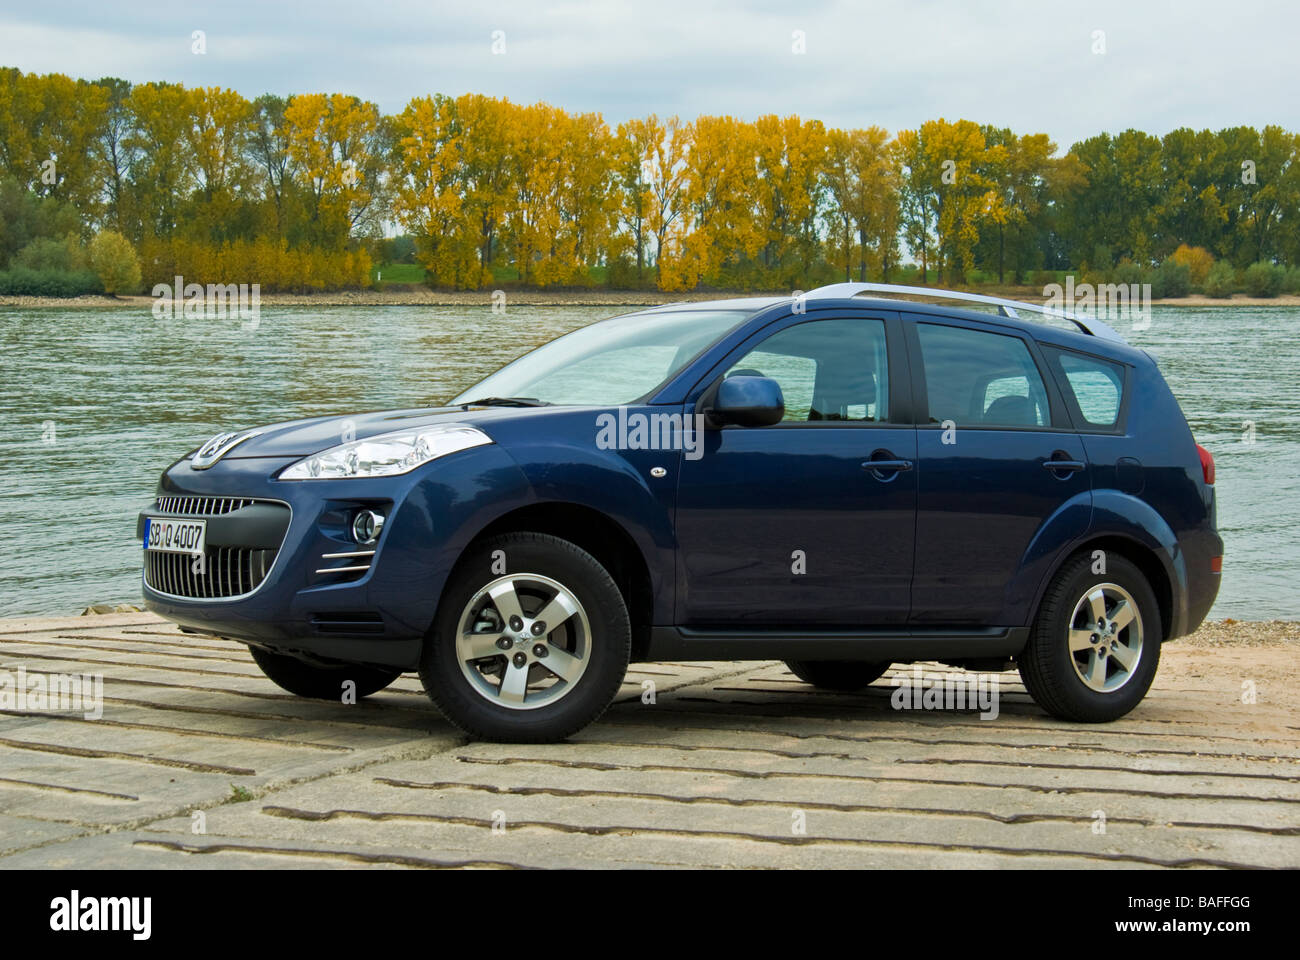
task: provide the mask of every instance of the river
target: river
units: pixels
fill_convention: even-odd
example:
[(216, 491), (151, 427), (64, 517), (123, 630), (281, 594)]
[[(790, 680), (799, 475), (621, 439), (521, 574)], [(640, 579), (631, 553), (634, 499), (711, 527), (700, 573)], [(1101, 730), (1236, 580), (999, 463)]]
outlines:
[[(221, 430), (313, 415), (424, 405), (444, 400), (526, 349), (580, 325), (629, 308), (560, 306), (514, 307), (496, 315), (487, 307), (263, 307), (257, 326), (233, 320), (155, 319), (146, 308), (0, 309), (0, 412), (0, 616), (69, 614), (95, 602), (139, 602), (139, 546), (134, 537), (135, 514), (151, 497), (159, 472), (177, 456)], [(1223, 587), (1211, 616), (1243, 619), (1300, 618), (1300, 389), (1300, 311), (1288, 307), (1156, 307), (1148, 330), (1121, 330), (1132, 343), (1153, 350), (1197, 437), (1217, 458), (1220, 530), (1226, 542)]]

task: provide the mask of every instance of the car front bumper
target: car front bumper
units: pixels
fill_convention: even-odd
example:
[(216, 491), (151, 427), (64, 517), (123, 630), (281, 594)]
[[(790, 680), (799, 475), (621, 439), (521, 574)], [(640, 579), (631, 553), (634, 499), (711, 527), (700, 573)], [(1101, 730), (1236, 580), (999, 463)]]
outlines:
[[(162, 476), (155, 500), (138, 514), (136, 532), (142, 547), (146, 517), (193, 517), (207, 521), (207, 548), (204, 558), (145, 551), (142, 585), (145, 607), (189, 630), (231, 638), (311, 660), (351, 662), (414, 670), (448, 573), (490, 504), (491, 485), (469, 482), (486, 466), (495, 466), (498, 479), (519, 473), (500, 448), (489, 446), (459, 454), (404, 475), (383, 478), (277, 481), (273, 476), (297, 458), (227, 458), (204, 470), (194, 470), (184, 458), (171, 466)], [(362, 508), (383, 513), (384, 524), (374, 543), (358, 544), (351, 534), (351, 517)], [(507, 504), (528, 497), (520, 476), (498, 492)]]

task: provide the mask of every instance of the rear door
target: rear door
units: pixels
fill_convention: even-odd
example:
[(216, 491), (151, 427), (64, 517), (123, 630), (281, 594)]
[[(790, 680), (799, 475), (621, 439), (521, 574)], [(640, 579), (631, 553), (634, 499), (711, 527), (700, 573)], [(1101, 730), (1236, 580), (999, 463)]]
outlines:
[(1011, 626), (1026, 623), (1039, 579), (1066, 541), (1085, 532), (1092, 506), (1084, 445), (1070, 427), (1064, 404), (1033, 340), (1014, 328), (957, 319), (905, 315), (918, 427), (917, 533), (911, 621), (918, 626)]

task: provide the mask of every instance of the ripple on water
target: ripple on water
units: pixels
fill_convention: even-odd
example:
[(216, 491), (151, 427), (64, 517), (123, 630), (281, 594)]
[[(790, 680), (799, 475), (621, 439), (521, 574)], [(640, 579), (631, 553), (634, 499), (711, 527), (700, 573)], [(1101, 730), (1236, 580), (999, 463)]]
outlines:
[[(91, 602), (135, 602), (139, 596), (139, 551), (134, 538), (134, 515), (152, 493), (159, 473), (176, 456), (221, 429), (307, 416), (426, 405), (447, 398), (526, 350), (578, 326), (628, 310), (616, 307), (513, 307), (501, 316), (487, 308), (387, 307), (267, 307), (256, 330), (244, 330), (237, 321), (156, 320), (144, 309), (0, 309), (0, 407), (6, 418), (0, 437), (0, 522), (5, 548), (0, 554), (0, 617), (76, 612)], [(1222, 593), (1212, 615), (1249, 619), (1300, 616), (1300, 593), (1295, 586), (1300, 492), (1300, 311), (1290, 308), (1156, 308), (1149, 330), (1122, 331), (1134, 344), (1154, 351), (1198, 439), (1217, 456), (1220, 525), (1227, 544)], [(41, 442), (44, 421), (55, 422), (55, 443)], [(1247, 422), (1254, 422), (1254, 444), (1243, 442)]]

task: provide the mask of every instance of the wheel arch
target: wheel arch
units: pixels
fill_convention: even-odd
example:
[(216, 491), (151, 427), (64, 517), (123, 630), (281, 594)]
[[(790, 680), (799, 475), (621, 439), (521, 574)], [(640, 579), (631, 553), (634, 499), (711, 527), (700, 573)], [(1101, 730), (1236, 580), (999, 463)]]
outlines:
[(570, 542), (592, 555), (611, 575), (623, 596), (632, 625), (632, 660), (644, 654), (649, 645), (650, 628), (654, 620), (654, 587), (649, 565), (634, 536), (613, 518), (590, 506), (566, 501), (543, 501), (520, 506), (495, 518), (475, 534), (463, 548), (455, 563), (483, 540), (506, 533), (525, 532), (548, 534)]
[(1118, 555), (1136, 566), (1146, 579), (1156, 597), (1162, 628), (1161, 641), (1179, 635), (1173, 632), (1175, 616), (1174, 573), (1159, 546), (1143, 542), (1129, 535), (1113, 532), (1090, 534), (1064, 553), (1040, 586), (1033, 609), (1036, 617), (1048, 587), (1062, 569), (1076, 557), (1102, 551), (1104, 555)]

